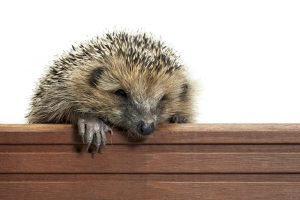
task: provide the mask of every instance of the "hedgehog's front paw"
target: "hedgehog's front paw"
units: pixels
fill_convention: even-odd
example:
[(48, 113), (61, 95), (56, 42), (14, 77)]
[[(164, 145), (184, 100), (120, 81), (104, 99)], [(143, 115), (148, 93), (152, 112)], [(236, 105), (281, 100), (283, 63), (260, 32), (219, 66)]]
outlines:
[(169, 120), (170, 123), (187, 123), (187, 121), (188, 121), (186, 117), (178, 115), (174, 115), (170, 117)]
[(87, 144), (87, 149), (88, 151), (92, 143), (94, 144), (96, 148), (97, 153), (102, 145), (103, 147), (106, 143), (106, 133), (108, 132), (112, 133), (112, 131), (110, 127), (106, 125), (103, 121), (97, 118), (91, 117), (88, 117), (84, 118), (79, 118), (78, 123), (78, 130), (79, 134), (82, 138), (83, 143)]

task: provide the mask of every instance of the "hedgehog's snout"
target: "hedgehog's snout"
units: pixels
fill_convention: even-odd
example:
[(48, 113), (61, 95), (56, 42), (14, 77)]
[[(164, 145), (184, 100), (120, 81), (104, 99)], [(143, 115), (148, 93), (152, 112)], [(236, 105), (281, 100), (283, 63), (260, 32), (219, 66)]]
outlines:
[(154, 131), (155, 127), (154, 122), (146, 122), (142, 120), (138, 122), (137, 126), (137, 130), (139, 133), (140, 134), (144, 136), (146, 136), (150, 134)]

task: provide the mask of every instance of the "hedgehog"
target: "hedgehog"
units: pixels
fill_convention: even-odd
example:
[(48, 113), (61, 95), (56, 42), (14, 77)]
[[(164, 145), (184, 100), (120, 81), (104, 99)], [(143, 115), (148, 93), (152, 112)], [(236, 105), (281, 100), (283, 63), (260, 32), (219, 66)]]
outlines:
[(154, 39), (152, 35), (145, 33), (129, 33), (122, 31), (114, 31), (98, 36), (72, 47), (70, 51), (64, 53), (53, 61), (46, 74), (40, 79), (32, 99), (30, 109), (27, 118), (29, 123), (69, 123), (74, 124), (83, 143), (87, 145), (87, 149), (94, 148), (98, 151), (106, 144), (106, 133), (112, 133), (113, 126), (123, 130), (129, 138), (144, 139), (153, 132), (160, 123), (187, 123), (193, 121), (193, 90), (191, 82), (188, 76), (186, 67), (181, 63), (180, 58), (175, 51), (160, 40)]

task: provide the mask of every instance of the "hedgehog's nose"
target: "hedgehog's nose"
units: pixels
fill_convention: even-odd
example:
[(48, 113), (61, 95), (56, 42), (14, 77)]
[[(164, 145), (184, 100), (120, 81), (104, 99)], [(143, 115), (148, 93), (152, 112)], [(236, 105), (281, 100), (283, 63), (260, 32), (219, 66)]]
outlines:
[(154, 122), (150, 123), (145, 123), (144, 121), (140, 121), (137, 126), (137, 128), (140, 134), (143, 135), (148, 135), (154, 131)]

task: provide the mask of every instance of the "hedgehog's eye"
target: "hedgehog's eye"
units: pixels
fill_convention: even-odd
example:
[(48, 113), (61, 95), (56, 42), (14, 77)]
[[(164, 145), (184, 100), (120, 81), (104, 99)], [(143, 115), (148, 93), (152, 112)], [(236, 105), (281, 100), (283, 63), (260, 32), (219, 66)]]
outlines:
[(118, 89), (117, 92), (116, 90), (114, 94), (121, 97), (126, 98), (127, 97), (127, 93), (122, 89)]
[(168, 96), (167, 98), (167, 95), (164, 95), (161, 99), (160, 101), (164, 101), (167, 100)]

